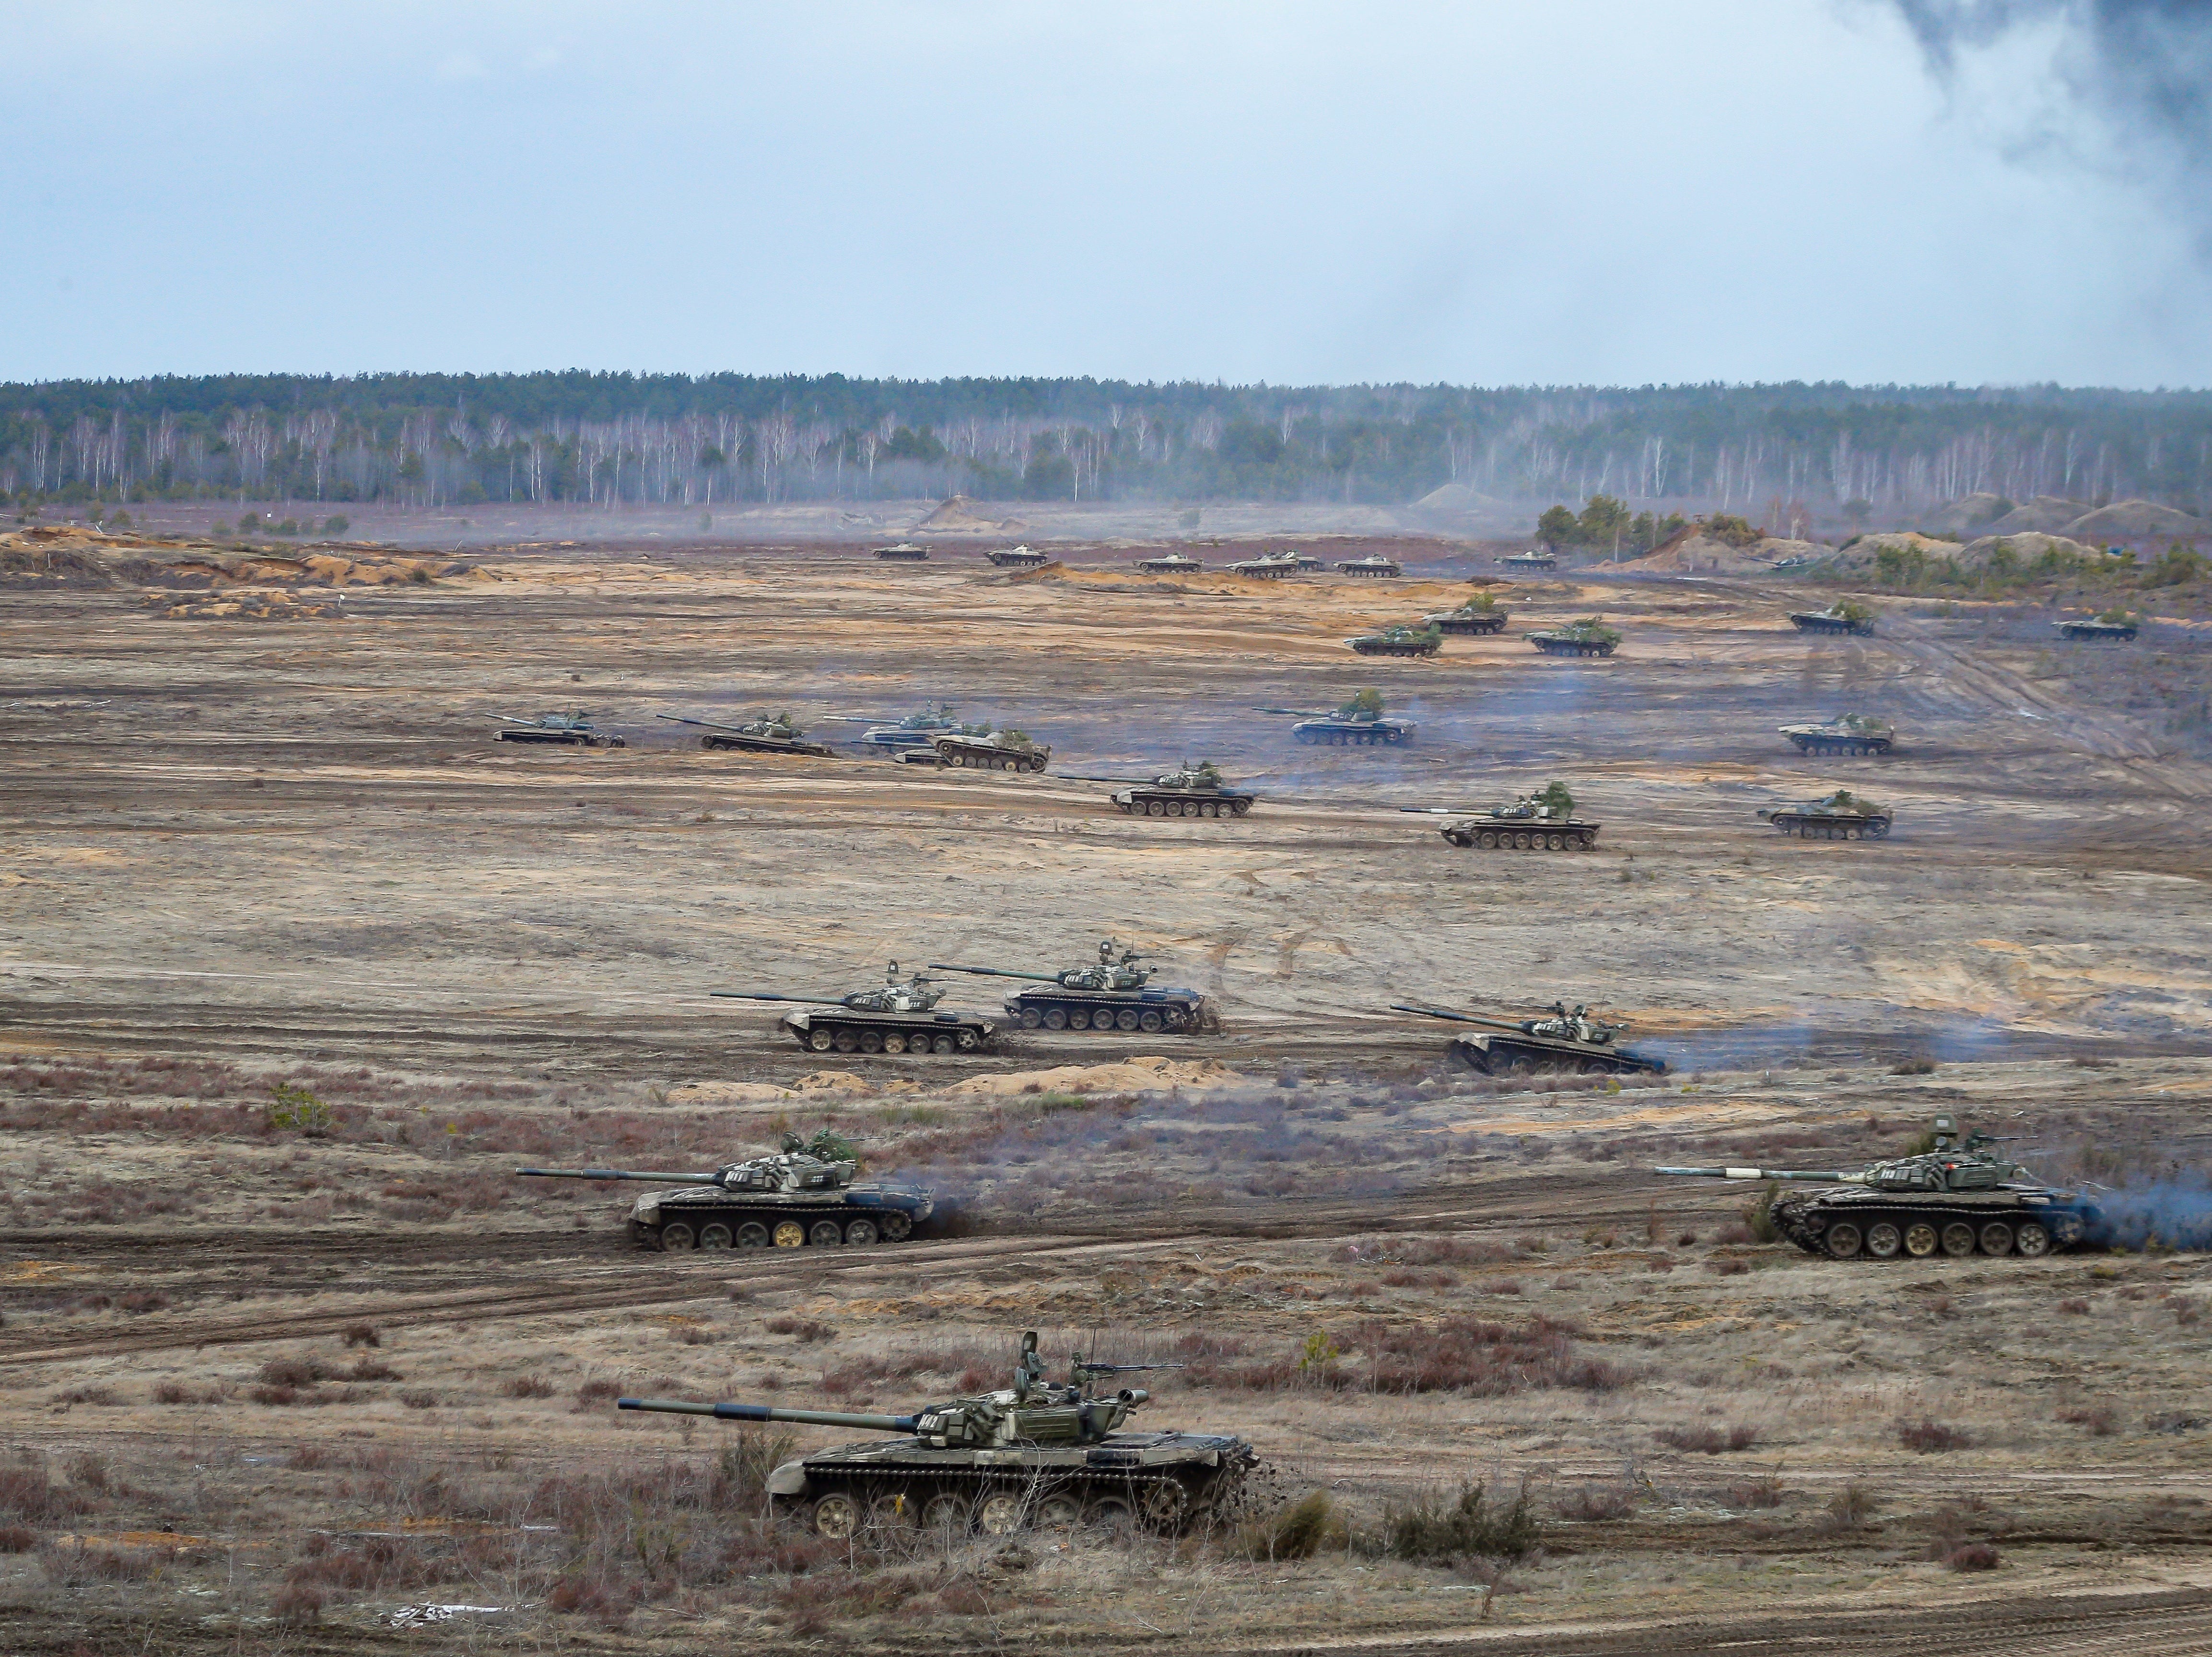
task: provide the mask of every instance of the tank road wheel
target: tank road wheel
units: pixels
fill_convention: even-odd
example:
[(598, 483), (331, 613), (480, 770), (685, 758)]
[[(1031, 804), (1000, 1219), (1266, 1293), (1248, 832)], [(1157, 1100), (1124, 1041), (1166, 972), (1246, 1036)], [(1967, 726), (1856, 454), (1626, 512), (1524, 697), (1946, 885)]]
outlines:
[(1942, 1228), (1942, 1246), (1945, 1253), (1954, 1258), (1968, 1256), (1974, 1253), (1977, 1241), (1976, 1229), (1972, 1224), (1963, 1222), (1954, 1222)]
[(834, 1541), (849, 1539), (860, 1527), (862, 1515), (859, 1502), (849, 1494), (834, 1491), (822, 1496), (815, 1502), (811, 1515), (812, 1527), (819, 1535)]
[(897, 1210), (887, 1210), (881, 1214), (878, 1223), (881, 1235), (884, 1240), (891, 1241), (905, 1241), (911, 1234), (913, 1224), (911, 1217), (904, 1212)]
[(1899, 1253), (1903, 1245), (1903, 1237), (1899, 1227), (1891, 1222), (1883, 1221), (1869, 1225), (1865, 1234), (1865, 1251), (1871, 1256), (1881, 1259), (1893, 1259)]
[(1020, 1022), (1022, 1028), (1030, 1029), (1037, 1029), (1043, 1022), (1044, 1015), (1034, 1007), (1025, 1007), (1020, 1012)]
[(1140, 1028), (1141, 1017), (1136, 1009), (1122, 1009), (1116, 1014), (1115, 1020), (1118, 1028), (1124, 1031), (1134, 1032)]
[(1924, 1259), (1935, 1253), (1939, 1245), (1938, 1232), (1933, 1225), (1923, 1220), (1911, 1223), (1905, 1229), (1904, 1245), (1906, 1253), (1915, 1259)]
[(1146, 811), (1148, 816), (1157, 818), (1166, 816), (1167, 808), (1165, 803), (1158, 800), (1153, 800), (1146, 804)]
[(765, 1247), (770, 1245), (770, 1236), (767, 1227), (757, 1221), (749, 1221), (740, 1224), (737, 1230), (735, 1241), (739, 1248)]
[(2051, 1245), (2051, 1233), (2042, 1225), (2034, 1222), (2023, 1222), (2018, 1227), (2015, 1235), (2015, 1246), (2019, 1253), (2024, 1257), (2039, 1258), (2049, 1253)]
[(1232, 803), (1231, 808), (1234, 815), (1237, 816), (1247, 815), (1250, 810), (1252, 802), (1249, 799), (1239, 799)]
[(1057, 1491), (1042, 1496), (1035, 1506), (1035, 1522), (1040, 1526), (1057, 1529), (1063, 1529), (1079, 1523), (1082, 1515), (1081, 1503), (1073, 1493)]
[(930, 1051), (936, 1055), (951, 1055), (955, 1050), (955, 1042), (951, 1035), (940, 1034), (930, 1043)]
[(979, 1032), (972, 1029), (963, 1028), (957, 1031), (954, 1038), (958, 1049), (963, 1053), (972, 1051), (977, 1047), (981, 1039)]
[(2004, 1256), (2011, 1253), (2015, 1241), (2012, 1226), (2002, 1222), (1991, 1222), (1980, 1227), (1978, 1239), (1982, 1253), (1993, 1256)]
[(1133, 1502), (1120, 1493), (1092, 1496), (1084, 1511), (1086, 1522), (1112, 1533), (1121, 1533), (1133, 1527), (1138, 1519)]
[(843, 1241), (843, 1230), (837, 1222), (825, 1219), (816, 1222), (808, 1231), (807, 1241), (812, 1247), (841, 1247)]
[(874, 1245), (879, 1239), (878, 1229), (872, 1220), (863, 1218), (849, 1222), (844, 1229), (843, 1241), (847, 1247), (866, 1247)]
[(1091, 1028), (1091, 1013), (1086, 1010), (1079, 1008), (1069, 1011), (1066, 1016), (1066, 1025), (1071, 1030), (1084, 1030)]
[(806, 1034), (805, 1045), (810, 1050), (818, 1053), (830, 1050), (834, 1041), (834, 1034), (829, 1029), (811, 1029)]
[(1554, 852), (1561, 851), (1566, 849), (1566, 838), (1561, 834), (1552, 834), (1547, 836), (1547, 843), (1548, 850)]
[(699, 1234), (698, 1247), (702, 1250), (726, 1250), (732, 1245), (732, 1229), (726, 1225), (718, 1222), (703, 1226)]
[(1148, 1009), (1133, 1014), (1136, 1023), (1136, 1028), (1146, 1033), (1158, 1033), (1163, 1029), (1165, 1022), (1159, 1011)]
[(680, 1223), (664, 1225), (660, 1235), (661, 1248), (665, 1252), (675, 1253), (689, 1252), (695, 1247), (696, 1237), (691, 1226)]
[(870, 1028), (860, 1033), (860, 1046), (864, 1053), (873, 1054), (884, 1052), (884, 1039), (882, 1032)]
[(904, 1053), (908, 1045), (905, 1035), (897, 1032), (890, 1032), (882, 1036), (882, 1051), (887, 1054), (896, 1055)]
[(1863, 1235), (1857, 1225), (1846, 1222), (1840, 1222), (1829, 1226), (1824, 1236), (1824, 1247), (1830, 1256), (1838, 1259), (1850, 1259), (1858, 1255), (1863, 1247)]
[(969, 1506), (965, 1497), (955, 1492), (944, 1491), (932, 1496), (921, 1506), (921, 1523), (927, 1530), (965, 1535), (970, 1526), (971, 1515)]
[(1188, 1506), (1188, 1494), (1182, 1485), (1171, 1480), (1164, 1479), (1145, 1485), (1138, 1494), (1138, 1505), (1143, 1522), (1149, 1527), (1158, 1531), (1171, 1531), (1182, 1522)]
[(1018, 1492), (1000, 1490), (984, 1496), (977, 1513), (979, 1526), (988, 1534), (1000, 1536), (1011, 1534), (1021, 1527), (1025, 1519), (1025, 1502)]
[(1062, 1009), (1055, 1007), (1045, 1011), (1042, 1016), (1042, 1022), (1045, 1029), (1057, 1031), (1066, 1028), (1068, 1022), (1067, 1013)]
[(1495, 849), (1498, 843), (1498, 837), (1495, 832), (1485, 830), (1475, 836), (1475, 844), (1482, 849)]
[(796, 1220), (786, 1220), (776, 1224), (773, 1235), (773, 1245), (778, 1248), (793, 1248), (803, 1247), (805, 1241), (805, 1230)]
[(850, 1053), (859, 1050), (860, 1040), (857, 1033), (849, 1029), (839, 1029), (835, 1033), (833, 1042), (836, 1051), (843, 1053)]
[(1889, 835), (1891, 824), (1886, 820), (1878, 820), (1868, 824), (1866, 831), (1869, 836), (1876, 839), (1884, 839)]

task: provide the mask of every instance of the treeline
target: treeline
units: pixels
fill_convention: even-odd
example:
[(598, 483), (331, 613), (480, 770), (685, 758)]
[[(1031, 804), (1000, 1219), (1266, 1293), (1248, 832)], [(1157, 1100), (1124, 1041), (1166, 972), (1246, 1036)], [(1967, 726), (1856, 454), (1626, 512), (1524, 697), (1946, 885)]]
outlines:
[(1906, 510), (1976, 491), (2094, 500), (2141, 495), (2197, 510), (2212, 500), (2212, 393), (1796, 385), (1623, 389), (1384, 385), (1294, 388), (1060, 379), (860, 380), (839, 376), (649, 376), (577, 373), (513, 375), (224, 376), (0, 385), (0, 490), (19, 503), (192, 498), (444, 506), (498, 501), (612, 505), (906, 498), (963, 493), (993, 500), (1246, 499), (1403, 504), (1449, 483), (1494, 497), (1644, 502), (1656, 528), (1668, 501), (1780, 520), (1805, 507)]

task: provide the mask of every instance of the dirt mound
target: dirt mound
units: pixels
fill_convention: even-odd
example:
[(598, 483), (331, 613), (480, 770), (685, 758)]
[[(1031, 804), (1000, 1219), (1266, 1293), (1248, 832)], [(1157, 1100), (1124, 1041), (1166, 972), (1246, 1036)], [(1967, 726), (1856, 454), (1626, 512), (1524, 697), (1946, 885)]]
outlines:
[(469, 573), (469, 566), (455, 561), (329, 549), (289, 552), (113, 533), (74, 525), (38, 525), (0, 537), (0, 586), (108, 588), (122, 586), (226, 589), (243, 586), (340, 587), (418, 584)]
[(2005, 497), (1988, 492), (1976, 492), (1948, 503), (1927, 520), (1931, 529), (1962, 533), (1975, 531), (1999, 519), (2015, 509), (2015, 503)]
[(957, 532), (968, 531), (1012, 534), (1025, 531), (1029, 526), (1018, 519), (995, 519), (976, 512), (976, 504), (969, 498), (957, 494), (944, 501), (916, 525), (918, 529)]
[(975, 1077), (945, 1090), (948, 1096), (1017, 1096), (1029, 1092), (1091, 1093), (1158, 1090), (1174, 1088), (1212, 1088), (1237, 1083), (1245, 1079), (1225, 1065), (1212, 1060), (1176, 1060), (1158, 1056), (1142, 1056), (1106, 1064), (1060, 1066), (1046, 1070)]
[(1826, 555), (1829, 549), (1817, 543), (1767, 537), (1741, 549), (1720, 541), (1696, 534), (1679, 534), (1644, 557), (1604, 568), (1643, 573), (1744, 574), (1765, 573), (1784, 558), (1816, 558)]
[(336, 599), (329, 603), (307, 602), (286, 589), (234, 588), (203, 598), (178, 600), (161, 593), (149, 593), (144, 601), (163, 620), (230, 619), (234, 620), (293, 621), (343, 617), (343, 604)]
[(2049, 550), (2087, 558), (2102, 558), (2101, 549), (2062, 536), (2037, 532), (2029, 532), (2010, 536), (1985, 535), (1954, 550), (1960, 566), (1977, 568), (1985, 565), (2000, 543), (2006, 543), (2021, 562), (2031, 562)]
[(1958, 542), (1908, 531), (1893, 531), (1858, 536), (1847, 543), (1828, 561), (1828, 569), (1838, 573), (1872, 569), (1880, 553), (1887, 549), (1908, 553), (1918, 550), (1930, 559), (1955, 556), (1961, 549)]
[(2088, 513), (2066, 527), (2066, 534), (2081, 540), (2136, 539), (2167, 536), (2201, 537), (2212, 532), (2212, 525), (2183, 512), (2141, 499), (2129, 499)]
[(1989, 535), (2011, 535), (2027, 532), (2062, 533), (2091, 511), (2090, 503), (2040, 495), (1980, 527)]

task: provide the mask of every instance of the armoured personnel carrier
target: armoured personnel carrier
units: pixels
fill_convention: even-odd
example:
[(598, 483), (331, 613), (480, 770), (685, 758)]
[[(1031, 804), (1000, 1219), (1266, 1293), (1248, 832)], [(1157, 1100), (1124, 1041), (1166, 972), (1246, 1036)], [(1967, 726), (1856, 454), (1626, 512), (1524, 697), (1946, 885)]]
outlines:
[(1268, 553), (1258, 558), (1231, 562), (1224, 568), (1229, 574), (1258, 579), (1275, 580), (1295, 576), (1304, 572), (1308, 561), (1294, 553)]
[(1358, 560), (1337, 561), (1334, 568), (1340, 574), (1357, 578), (1386, 579), (1401, 577), (1404, 572), (1399, 563), (1379, 554), (1371, 554)]
[(711, 1173), (688, 1174), (600, 1169), (518, 1168), (517, 1176), (649, 1182), (684, 1188), (641, 1196), (630, 1211), (630, 1236), (641, 1246), (678, 1253), (692, 1249), (860, 1246), (906, 1241), (933, 1211), (933, 1196), (925, 1188), (892, 1182), (857, 1181), (859, 1164), (851, 1144), (825, 1128), (808, 1141), (787, 1132), (779, 1154), (723, 1165)]
[(767, 1483), (772, 1499), (826, 1539), (844, 1541), (867, 1528), (1008, 1535), (1032, 1524), (1054, 1527), (1079, 1522), (1139, 1525), (1163, 1533), (1181, 1533), (1229, 1509), (1257, 1454), (1243, 1439), (1224, 1435), (1119, 1430), (1151, 1399), (1144, 1389), (1126, 1387), (1093, 1397), (1091, 1388), (1125, 1373), (1176, 1365), (1123, 1365), (1073, 1359), (1065, 1386), (1047, 1381), (1035, 1332), (1029, 1332), (1010, 1388), (921, 1407), (904, 1415), (805, 1410), (747, 1404), (619, 1399), (618, 1408), (736, 1421), (838, 1427), (897, 1435), (824, 1449), (775, 1468)]
[(1555, 553), (1547, 549), (1537, 549), (1518, 554), (1498, 557), (1495, 561), (1502, 568), (1527, 571), (1547, 571), (1556, 568), (1557, 559)]
[(1154, 575), (1203, 574), (1207, 567), (1201, 561), (1180, 554), (1172, 553), (1136, 561), (1134, 567), (1140, 573)]
[(1486, 592), (1477, 595), (1452, 610), (1431, 613), (1422, 617), (1423, 623), (1448, 634), (1487, 634), (1503, 632), (1510, 613), (1497, 604), (1494, 596)]
[(1887, 722), (1854, 713), (1845, 713), (1826, 723), (1791, 725), (1778, 728), (1800, 752), (1825, 756), (1853, 756), (1887, 754), (1893, 745), (1894, 726)]
[(930, 556), (930, 549), (927, 545), (902, 543), (873, 549), (873, 555), (878, 560), (894, 561), (926, 561)]
[(1456, 1037), (1451, 1042), (1452, 1054), (1474, 1069), (1492, 1076), (1548, 1071), (1586, 1074), (1665, 1073), (1667, 1063), (1613, 1044), (1623, 1027), (1589, 1017), (1586, 1007), (1555, 1003), (1548, 1016), (1511, 1022), (1407, 1004), (1393, 1004), (1393, 1010), (1482, 1027), (1480, 1033)]
[(705, 750), (793, 754), (817, 757), (835, 757), (835, 751), (826, 744), (803, 741), (804, 731), (793, 723), (787, 713), (774, 714), (762, 713), (744, 724), (736, 725), (658, 713), (656, 719), (705, 728), (708, 733), (700, 741)]
[(1826, 1188), (1778, 1194), (1769, 1211), (1777, 1231), (1807, 1252), (1838, 1259), (1988, 1255), (2039, 1257), (2056, 1248), (2100, 1241), (2105, 1227), (2098, 1207), (2080, 1192), (2038, 1184), (2028, 1169), (1994, 1150), (2000, 1142), (1979, 1132), (1960, 1136), (1953, 1117), (1935, 1118), (1929, 1150), (1848, 1172), (1740, 1168), (1657, 1168), (1662, 1175), (1750, 1181), (1777, 1185), (1816, 1182)]
[(1013, 729), (978, 731), (966, 727), (938, 734), (931, 744), (943, 762), (951, 767), (1036, 772), (1044, 770), (1051, 752), (1049, 746), (1033, 742), (1025, 732)]
[(621, 737), (600, 731), (580, 708), (571, 713), (543, 714), (533, 719), (503, 714), (496, 715), (507, 727), (496, 731), (495, 740), (525, 744), (580, 746), (593, 748), (623, 749), (627, 744)]
[(1133, 781), (1136, 786), (1113, 792), (1109, 798), (1124, 813), (1134, 816), (1201, 817), (1242, 816), (1249, 813), (1257, 796), (1231, 787), (1210, 759), (1149, 780), (1095, 777), (1088, 780)]
[(871, 749), (892, 752), (904, 750), (931, 747), (937, 735), (951, 731), (988, 731), (988, 727), (964, 727), (956, 717), (956, 710), (951, 704), (927, 703), (921, 710), (907, 714), (894, 724), (872, 725), (864, 731), (860, 741)]
[(1276, 707), (1257, 707), (1254, 711), (1294, 717), (1299, 721), (1291, 727), (1294, 739), (1305, 745), (1344, 745), (1401, 744), (1411, 740), (1419, 728), (1413, 722), (1384, 717), (1384, 700), (1377, 689), (1364, 688), (1332, 713)]
[(2138, 635), (2141, 618), (2125, 610), (2115, 609), (2092, 618), (2067, 618), (2052, 624), (2062, 638), (2072, 640), (2116, 642), (2134, 640)]
[(883, 986), (842, 996), (796, 996), (780, 993), (718, 991), (709, 992), (717, 998), (800, 1004), (806, 1010), (786, 1015), (781, 1022), (803, 1047), (816, 1053), (949, 1055), (972, 1053), (991, 1045), (996, 1027), (975, 1015), (934, 1011), (945, 992), (920, 973), (901, 983), (896, 962), (892, 961)]
[(1611, 657), (1624, 636), (1617, 630), (1603, 625), (1599, 617), (1592, 616), (1577, 620), (1563, 628), (1530, 632), (1525, 635), (1531, 645), (1540, 652), (1552, 655)]
[(1393, 624), (1370, 634), (1348, 638), (1344, 641), (1358, 654), (1405, 657), (1431, 657), (1439, 652), (1443, 638), (1442, 630), (1432, 625), (1420, 629), (1401, 624)]
[(1211, 998), (1192, 989), (1147, 986), (1155, 968), (1145, 966), (1138, 951), (1123, 950), (1117, 959), (1112, 939), (1099, 944), (1097, 962), (1051, 974), (932, 962), (930, 969), (1028, 980), (1050, 988), (1024, 988), (1007, 994), (1004, 1011), (1025, 1029), (1120, 1030), (1124, 1032), (1194, 1034), (1218, 1030), (1218, 1014)]
[(1791, 612), (1789, 618), (1798, 632), (1808, 634), (1871, 635), (1875, 631), (1875, 612), (1869, 606), (1853, 600), (1842, 600), (1820, 611)]
[(1464, 848), (1560, 851), (1587, 851), (1594, 848), (1601, 825), (1577, 818), (1573, 797), (1565, 785), (1553, 781), (1544, 791), (1522, 795), (1508, 804), (1491, 806), (1479, 815), (1461, 816), (1468, 808), (1404, 807), (1401, 810), (1432, 815), (1452, 815), (1462, 819), (1444, 824), (1438, 832), (1452, 845)]
[(1051, 561), (1049, 555), (1032, 549), (1024, 544), (1010, 549), (988, 550), (985, 555), (995, 567), (1039, 568)]
[(1844, 840), (1887, 838), (1894, 822), (1891, 811), (1839, 788), (1834, 794), (1819, 800), (1778, 807), (1760, 808), (1755, 815), (1784, 834), (1808, 839)]

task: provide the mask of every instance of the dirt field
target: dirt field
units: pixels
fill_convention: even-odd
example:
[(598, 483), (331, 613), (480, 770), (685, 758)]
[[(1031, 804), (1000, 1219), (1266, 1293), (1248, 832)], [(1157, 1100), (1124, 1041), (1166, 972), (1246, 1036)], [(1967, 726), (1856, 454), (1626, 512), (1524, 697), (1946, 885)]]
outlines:
[[(0, 592), (0, 1616), (22, 1651), (678, 1650), (813, 1642), (832, 1649), (1538, 1650), (2212, 1648), (2212, 1430), (2201, 1254), (2134, 1253), (1847, 1266), (1752, 1239), (1741, 1187), (1655, 1179), (1654, 1162), (1855, 1167), (1954, 1110), (2053, 1176), (2100, 1178), (2180, 1224), (2197, 1214), (2212, 1075), (2212, 950), (2202, 817), (2212, 769), (2160, 721), (2201, 672), (2200, 628), (2160, 622), (2128, 658), (2050, 646), (2047, 617), (2020, 609), (1886, 601), (1875, 639), (1805, 640), (1781, 619), (1808, 595), (1749, 580), (1531, 581), (1504, 588), (1506, 636), (1449, 639), (1433, 662), (1355, 658), (1344, 636), (1466, 597), (1464, 546), (1343, 539), (1407, 559), (1406, 581), (1142, 580), (1121, 546), (1011, 575), (963, 551), (892, 568), (854, 546), (491, 549), (441, 580), (350, 591), (314, 619), (160, 619), (137, 591)], [(1146, 1421), (1245, 1435), (1272, 1471), (1241, 1527), (1183, 1542), (1090, 1533), (830, 1550), (757, 1524), (739, 1429), (617, 1415), (617, 1390), (890, 1409), (996, 1383), (1025, 1326), (1057, 1361), (1089, 1347), (1165, 1363)], [(1072, 965), (1110, 932), (1221, 1005), (1218, 1037), (1012, 1032), (973, 1059), (817, 1055), (716, 987), (842, 992), (923, 962)], [(826, 1122), (861, 1137), (870, 1170), (926, 1179), (949, 1210), (935, 1235), (899, 1247), (681, 1259), (630, 1251), (616, 1187), (514, 1181), (517, 1162), (706, 1167)], [(720, 719), (780, 707), (832, 743), (935, 697), (1053, 745), (1042, 777), (705, 752), (655, 712)], [(1516, 1013), (1563, 998), (1625, 1019), (1665, 1078), (1486, 1079), (1446, 1065), (1448, 1027), (1389, 1012), (1395, 999)], [(1406, 805), (1486, 804), (1558, 778), (1604, 830), (1589, 854), (1455, 852)], [(1529, 1545), (1431, 1564), (1390, 1548), (1392, 1519), (1472, 1481), (1538, 1521)], [(1206, 757), (1263, 797), (1244, 820), (1133, 820), (1071, 773), (1144, 774)], [(1322, 708), (1370, 684), (1421, 730), (1407, 749), (1306, 749), (1259, 705)], [(1887, 842), (1784, 841), (1753, 811), (1845, 786), (1896, 810)], [(1773, 728), (1851, 708), (1897, 722), (1892, 757), (1807, 762)], [(494, 744), (495, 715), (575, 707), (629, 737), (619, 752)], [(1627, 635), (1613, 659), (1547, 659), (1518, 635), (1595, 611)], [(1304, 1548), (1270, 1514), (1316, 1490), (1329, 1499)], [(308, 1133), (271, 1114), (276, 1083), (328, 1108)], [(946, 1003), (1000, 1017), (993, 980), (955, 980)], [(416, 1605), (488, 1606), (409, 1628)]]

